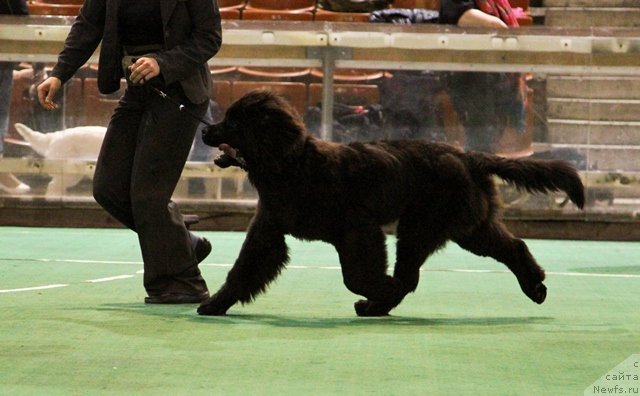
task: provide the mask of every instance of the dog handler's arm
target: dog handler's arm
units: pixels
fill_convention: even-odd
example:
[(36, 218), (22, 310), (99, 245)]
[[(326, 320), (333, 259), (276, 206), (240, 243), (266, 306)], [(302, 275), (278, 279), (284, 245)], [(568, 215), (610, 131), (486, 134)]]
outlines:
[(106, 9), (105, 0), (85, 0), (65, 40), (64, 48), (59, 55), (50, 77), (43, 81), (37, 88), (39, 102), (45, 109), (52, 110), (57, 107), (53, 102), (54, 95), (59, 91), (63, 83), (70, 79), (80, 66), (85, 64), (98, 46), (103, 36), (104, 21)]
[[(205, 63), (219, 51), (222, 41), (221, 18), (217, 2), (210, 0), (192, 0), (179, 3), (185, 5), (188, 9), (191, 22), (188, 32), (181, 32), (179, 26), (175, 26), (176, 31), (172, 32), (166, 39), (167, 50), (157, 53), (156, 59), (160, 67), (165, 84), (169, 84), (186, 79), (192, 76), (199, 66)], [(184, 35), (183, 39), (177, 39)]]
[(37, 90), (38, 98), (40, 103), (44, 108), (48, 110), (52, 110), (57, 107), (53, 100), (56, 94), (62, 86), (62, 83), (60, 79), (56, 77), (49, 77), (37, 86)]

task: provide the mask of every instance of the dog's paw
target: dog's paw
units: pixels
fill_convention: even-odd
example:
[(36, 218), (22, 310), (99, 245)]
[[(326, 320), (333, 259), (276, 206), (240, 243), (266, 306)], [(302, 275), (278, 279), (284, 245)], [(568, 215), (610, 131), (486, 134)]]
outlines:
[(522, 289), (525, 294), (533, 301), (538, 304), (542, 304), (545, 300), (547, 295), (547, 289), (545, 285), (541, 282), (534, 284)]
[(201, 303), (196, 312), (201, 315), (216, 316), (220, 316), (225, 315), (229, 307), (227, 307), (224, 305), (216, 303), (216, 301), (212, 298), (210, 298)]
[(357, 315), (362, 317), (383, 316), (388, 316), (390, 309), (384, 304), (374, 302), (367, 300), (360, 300), (353, 304)]

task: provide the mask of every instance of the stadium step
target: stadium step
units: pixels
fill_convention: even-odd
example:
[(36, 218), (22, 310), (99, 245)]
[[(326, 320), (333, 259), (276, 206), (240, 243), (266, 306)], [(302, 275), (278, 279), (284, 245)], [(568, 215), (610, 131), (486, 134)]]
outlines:
[[(621, 171), (640, 172), (640, 80), (640, 76), (586, 76), (548, 75), (546, 82), (548, 143), (540, 147), (572, 147), (586, 154), (588, 168), (596, 170), (610, 172)], [(589, 28), (618, 27), (640, 27), (640, 0), (543, 0), (545, 26)]]
[(544, 0), (545, 14), (545, 25), (550, 26), (575, 27), (602, 27), (606, 26), (611, 27), (636, 27), (640, 26), (640, 1), (636, 0)]

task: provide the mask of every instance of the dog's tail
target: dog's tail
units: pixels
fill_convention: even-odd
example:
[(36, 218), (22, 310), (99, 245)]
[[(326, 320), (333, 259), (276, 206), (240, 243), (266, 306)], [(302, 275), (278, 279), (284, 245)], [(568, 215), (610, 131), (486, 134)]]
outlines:
[(478, 170), (482, 173), (496, 175), (507, 182), (514, 185), (518, 188), (526, 190), (533, 193), (538, 192), (545, 193), (553, 191), (564, 191), (572, 202), (582, 209), (585, 202), (584, 186), (576, 170), (569, 162), (561, 160), (548, 160), (529, 158), (510, 159), (479, 152), (469, 152), (468, 157), (472, 164), (472, 168)]
[(45, 134), (40, 132), (35, 131), (23, 124), (19, 123), (15, 123), (14, 125), (19, 134), (28, 142), (34, 151), (41, 155), (45, 155), (50, 143), (53, 138), (53, 133), (49, 134)]

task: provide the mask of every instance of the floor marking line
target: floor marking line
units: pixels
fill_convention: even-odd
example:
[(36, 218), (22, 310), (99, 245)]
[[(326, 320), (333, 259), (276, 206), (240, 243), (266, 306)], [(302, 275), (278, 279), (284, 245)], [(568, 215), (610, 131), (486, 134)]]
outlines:
[(599, 277), (622, 278), (640, 278), (640, 274), (618, 274), (596, 273), (590, 273), (568, 272), (545, 272), (549, 275), (568, 276), (591, 277)]
[(144, 263), (141, 261), (127, 261), (105, 260), (91, 260), (69, 259), (60, 259), (38, 258), (0, 258), (0, 261), (30, 261), (52, 263), (62, 263), (85, 264), (106, 264), (141, 265)]
[[(640, 274), (619, 274), (597, 273), (563, 272), (549, 271), (545, 274), (553, 276), (584, 277), (631, 279), (640, 279)], [(487, 273), (510, 274), (509, 270), (471, 269), (449, 269), (425, 268), (419, 270), (422, 272), (441, 272), (464, 273)], [(0, 289), (0, 293), (7, 293), (29, 291), (44, 290), (69, 286), (69, 284), (53, 284), (51, 285), (39, 286), (4, 290)], [(135, 275), (128, 274), (88, 280), (83, 283), (98, 283), (133, 278)], [(292, 265), (287, 268), (298, 269), (313, 269), (336, 270), (341, 270), (341, 266), (308, 266)], [(99, 262), (87, 260), (42, 259), (37, 261), (66, 262), (106, 263), (115, 263), (113, 262)], [(216, 263), (201, 263), (200, 265), (204, 266), (224, 268), (232, 267), (232, 264)], [(136, 274), (143, 274), (143, 269), (136, 271)], [(114, 262), (119, 264), (124, 262)]]
[(87, 280), (84, 282), (91, 283), (98, 283), (111, 281), (116, 280), (132, 278), (135, 276), (133, 275), (118, 275), (120, 276), (116, 276), (101, 278), (97, 279)]
[(50, 285), (34, 287), (31, 287), (14, 289), (10, 289), (0, 290), (0, 293), (7, 293), (18, 292), (29, 291), (42, 290), (56, 288), (65, 287), (70, 285), (67, 284), (54, 284)]
[[(640, 278), (640, 274), (619, 274), (597, 273), (566, 272), (545, 271), (546, 275), (562, 276), (585, 277), (593, 277), (626, 278)], [(421, 269), (421, 271), (442, 272), (476, 273), (505, 273), (509, 274), (512, 271), (506, 270), (485, 270), (463, 269)]]
[[(546, 271), (546, 275), (563, 276), (588, 277), (621, 278), (640, 279), (640, 274), (619, 274), (597, 273), (565, 272)], [(449, 269), (427, 268), (421, 268), (420, 272), (443, 272), (466, 273), (498, 273), (511, 274), (511, 271), (507, 270), (496, 270), (474, 269)], [(341, 270), (341, 266), (310, 266), (290, 265), (285, 268), (298, 269), (318, 269)], [(232, 266), (232, 264), (203, 263), (199, 266), (206, 266), (226, 268)]]
[(62, 262), (69, 263), (92, 264), (123, 264), (132, 265), (134, 264), (138, 265), (142, 265), (142, 262), (134, 261), (126, 261), (104, 260), (90, 260), (68, 259), (35, 259), (35, 261), (44, 262)]

